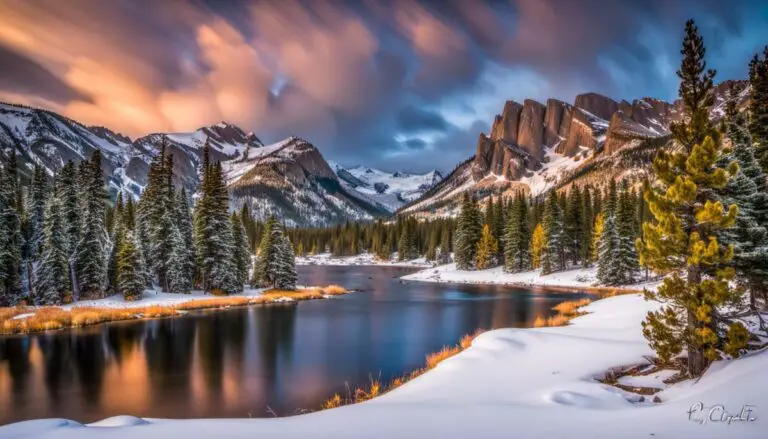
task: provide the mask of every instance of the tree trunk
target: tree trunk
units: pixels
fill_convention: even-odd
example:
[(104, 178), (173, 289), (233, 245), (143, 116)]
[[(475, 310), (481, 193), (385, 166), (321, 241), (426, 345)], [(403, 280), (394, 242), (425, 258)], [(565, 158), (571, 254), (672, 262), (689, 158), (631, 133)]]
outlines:
[[(687, 366), (689, 375), (695, 377), (702, 374), (707, 365), (707, 361), (704, 355), (702, 347), (694, 346), (689, 339), (687, 346)], [(689, 287), (697, 285), (701, 282), (701, 274), (699, 266), (688, 266), (687, 279)], [(695, 316), (695, 309), (687, 309), (687, 329), (692, 332), (696, 330), (701, 324)], [(697, 297), (696, 303), (701, 302), (701, 298)]]
[(72, 298), (73, 302), (79, 301), (80, 295), (79, 287), (77, 279), (74, 261), (69, 261), (69, 265), (70, 277), (72, 289)]

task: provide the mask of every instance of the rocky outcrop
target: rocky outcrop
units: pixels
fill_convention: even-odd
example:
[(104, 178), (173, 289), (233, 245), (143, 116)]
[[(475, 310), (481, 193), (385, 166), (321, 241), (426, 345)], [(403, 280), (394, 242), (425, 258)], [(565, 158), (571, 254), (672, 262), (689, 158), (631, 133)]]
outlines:
[(529, 155), (532, 165), (537, 166), (540, 164), (544, 154), (543, 150), (544, 132), (544, 123), (546, 107), (542, 104), (533, 100), (525, 100), (520, 118), (517, 145)]
[(597, 150), (601, 139), (600, 138), (607, 130), (608, 126), (608, 122), (600, 118), (596, 117), (591, 112), (587, 112), (579, 108), (575, 108), (573, 112), (569, 132), (566, 141), (560, 144), (563, 146), (555, 151), (565, 155), (572, 156), (580, 152), (582, 147), (593, 151)]
[(495, 117), (493, 126), (490, 137), (494, 140), (502, 140), (508, 144), (517, 144), (518, 140), (519, 125), (521, 112), (524, 106), (514, 101), (506, 101), (502, 114)]
[(563, 138), (567, 135), (567, 130), (561, 135), (561, 127), (566, 119), (568, 125), (570, 124), (571, 110), (571, 105), (556, 99), (548, 99), (545, 115), (544, 130), (544, 144), (551, 147), (557, 144)]
[(616, 112), (619, 108), (618, 103), (611, 98), (595, 93), (587, 93), (576, 96), (576, 97), (574, 106), (584, 110), (604, 120), (609, 120), (615, 111)]

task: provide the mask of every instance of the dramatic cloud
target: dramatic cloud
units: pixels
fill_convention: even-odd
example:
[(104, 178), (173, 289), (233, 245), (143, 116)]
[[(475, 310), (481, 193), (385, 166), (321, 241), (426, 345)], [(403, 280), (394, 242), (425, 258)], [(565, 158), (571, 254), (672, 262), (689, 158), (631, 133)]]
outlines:
[(673, 99), (678, 85), (675, 75), (684, 20), (696, 18), (707, 44), (709, 65), (719, 70), (719, 79), (744, 77), (748, 58), (768, 42), (768, 6), (759, 1), (675, 0), (566, 0), (452, 1), (405, 0), (375, 1), (249, 0), (184, 2), (59, 0), (6, 0), (0, 3), (0, 100), (48, 108), (89, 124), (103, 125), (132, 136), (164, 131), (187, 131), (226, 119), (270, 142), (294, 134), (314, 142), (325, 156), (341, 162), (421, 172), (435, 166), (446, 172), (473, 152), (480, 131), (485, 131), (505, 100), (560, 98), (570, 102), (579, 92), (596, 91), (618, 99), (648, 96)]

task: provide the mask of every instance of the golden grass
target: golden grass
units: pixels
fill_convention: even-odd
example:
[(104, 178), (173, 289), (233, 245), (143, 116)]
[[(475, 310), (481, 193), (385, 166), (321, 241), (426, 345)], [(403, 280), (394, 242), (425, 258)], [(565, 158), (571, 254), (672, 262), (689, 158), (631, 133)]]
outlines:
[(582, 299), (562, 302), (552, 308), (558, 313), (556, 315), (546, 318), (537, 315), (532, 327), (546, 327), (563, 326), (574, 318), (584, 314), (585, 313), (579, 311), (579, 309), (591, 303), (593, 301), (587, 297)]
[[(127, 308), (74, 307), (68, 310), (58, 307), (22, 307), (0, 308), (0, 334), (18, 334), (60, 329), (68, 327), (82, 327), (106, 322), (145, 318), (157, 318), (178, 315), (180, 310), (190, 310), (224, 308), (271, 303), (283, 298), (287, 298), (297, 301), (323, 298), (324, 296), (346, 294), (347, 290), (337, 284), (322, 288), (316, 288), (293, 291), (269, 290), (259, 296), (245, 297), (214, 297), (175, 304)], [(23, 319), (12, 318), (24, 313), (35, 313), (31, 316)]]
[(368, 384), (362, 387), (357, 387), (352, 391), (348, 390), (345, 398), (336, 393), (321, 405), (321, 410), (329, 409), (351, 404), (359, 403), (366, 401), (393, 390), (413, 379), (436, 367), (441, 362), (457, 354), (471, 346), (473, 340), (486, 330), (478, 329), (474, 333), (463, 336), (457, 345), (451, 346), (444, 346), (440, 351), (427, 355), (425, 359), (425, 366), (390, 381), (387, 385), (383, 385), (378, 379), (371, 378)]

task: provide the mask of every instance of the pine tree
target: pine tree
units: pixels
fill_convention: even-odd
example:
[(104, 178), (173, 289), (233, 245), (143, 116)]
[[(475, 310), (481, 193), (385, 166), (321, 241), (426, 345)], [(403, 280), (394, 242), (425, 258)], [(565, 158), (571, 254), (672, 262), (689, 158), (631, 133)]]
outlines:
[(725, 188), (719, 191), (720, 199), (725, 205), (739, 205), (739, 211), (734, 227), (721, 231), (718, 236), (721, 243), (734, 246), (734, 258), (732, 264), (735, 269), (738, 281), (748, 288), (750, 293), (750, 306), (754, 311), (757, 307), (757, 298), (762, 297), (765, 301), (768, 290), (768, 191), (766, 185), (766, 177), (754, 156), (751, 138), (746, 128), (743, 115), (737, 114), (727, 124), (727, 133), (733, 145), (733, 152), (720, 161), (723, 166), (734, 160), (739, 164), (739, 170), (730, 180)]
[(618, 197), (616, 185), (615, 181), (611, 180), (608, 194), (606, 198), (602, 215), (603, 225), (598, 244), (597, 277), (602, 284), (609, 285), (617, 285), (622, 283), (622, 278), (619, 265), (615, 259), (619, 251), (619, 233), (617, 223)]
[(295, 267), (295, 256), (292, 245), (287, 235), (281, 231), (278, 238), (276, 253), (277, 258), (275, 282), (275, 287), (282, 290), (296, 290), (297, 275)]
[(531, 268), (537, 269), (541, 267), (542, 261), (542, 255), (544, 252), (545, 240), (544, 231), (542, 223), (538, 223), (534, 229), (531, 240)]
[(183, 275), (193, 283), (196, 273), (196, 253), (191, 212), (187, 195), (183, 187), (177, 194), (175, 204), (176, 211), (175, 214), (175, 224), (178, 229), (182, 243), (185, 256), (183, 259)]
[(27, 256), (29, 260), (36, 260), (41, 253), (41, 249), (45, 240), (45, 218), (46, 202), (48, 197), (49, 191), (47, 179), (44, 168), (39, 165), (35, 165), (32, 182), (31, 183), (27, 209), (29, 218), (29, 236), (27, 244), (28, 252)]
[(15, 152), (12, 152), (8, 162), (0, 171), (0, 306), (14, 306), (22, 300), (21, 271), (21, 246), (22, 242), (21, 225), (21, 216), (19, 212), (18, 193), (19, 193), (17, 168)]
[(621, 192), (618, 202), (615, 218), (617, 241), (612, 263), (616, 266), (617, 276), (616, 283), (621, 284), (629, 284), (633, 282), (639, 268), (639, 264), (635, 241), (636, 236), (635, 229), (635, 215), (636, 209), (633, 202), (633, 196), (630, 190), (625, 186)]
[(573, 264), (578, 264), (581, 259), (582, 251), (581, 252), (583, 232), (583, 203), (581, 191), (578, 186), (573, 185), (568, 193), (567, 197), (565, 213), (565, 234), (567, 258), (571, 260)]
[(439, 254), (438, 259), (440, 264), (447, 264), (451, 262), (451, 251), (450, 247), (451, 239), (451, 230), (449, 222), (445, 221), (442, 228), (441, 235)]
[(515, 196), (511, 206), (508, 210), (508, 221), (504, 237), (505, 267), (505, 271), (512, 272), (518, 272), (528, 269), (530, 265), (530, 250), (531, 246), (528, 222), (528, 209), (526, 200), (523, 194), (518, 193)]
[(169, 257), (167, 273), (168, 287), (168, 292), (177, 293), (188, 294), (193, 287), (193, 279), (189, 274), (188, 266), (189, 260), (189, 256), (179, 227), (173, 227), (171, 233), (171, 252)]
[(119, 290), (126, 301), (131, 301), (140, 299), (143, 293), (145, 284), (144, 269), (136, 243), (136, 240), (131, 231), (127, 231), (124, 238), (121, 243), (121, 247), (118, 253), (118, 282)]
[(240, 284), (245, 284), (248, 279), (248, 270), (251, 264), (250, 252), (248, 247), (247, 240), (244, 229), (241, 223), (240, 218), (237, 214), (233, 213), (230, 217), (231, 232), (233, 237), (233, 260), (237, 276), (237, 279)]
[(542, 274), (548, 274), (566, 268), (564, 222), (562, 209), (556, 192), (553, 191), (548, 198), (543, 216), (544, 244), (541, 259)]
[(582, 209), (582, 229), (580, 257), (585, 267), (589, 266), (592, 261), (593, 247), (592, 248), (595, 222), (595, 218), (592, 201), (591, 192), (589, 187), (585, 187), (583, 192)]
[(275, 253), (277, 245), (278, 227), (275, 217), (270, 217), (266, 222), (263, 229), (259, 247), (252, 271), (251, 283), (253, 287), (266, 287), (274, 285), (274, 266), (273, 262), (276, 258)]
[(57, 305), (72, 298), (71, 297), (66, 243), (65, 227), (60, 206), (61, 201), (55, 197), (51, 197), (48, 202), (45, 220), (44, 242), (41, 253), (42, 257), (35, 276), (36, 282), (35, 289), (38, 295), (40, 305)]
[(661, 310), (649, 312), (643, 324), (643, 333), (662, 360), (667, 361), (685, 349), (687, 354), (687, 372), (692, 376), (699, 376), (710, 362), (720, 357), (718, 351), (724, 337), (720, 323), (723, 307), (736, 297), (729, 284), (735, 270), (723, 266), (733, 257), (733, 246), (721, 246), (716, 237), (718, 231), (731, 227), (738, 216), (738, 208), (733, 204), (726, 209), (720, 201), (714, 201), (714, 190), (726, 187), (730, 175), (738, 170), (731, 166), (728, 172), (715, 166), (721, 151), (717, 136), (707, 118), (712, 101), (712, 70), (705, 73), (704, 46), (693, 21), (686, 23), (686, 34), (683, 44), (683, 62), (678, 74), (682, 80), (680, 90), (684, 108), (689, 120), (676, 125), (673, 134), (685, 148), (671, 153), (660, 150), (652, 165), (659, 183), (644, 195), (656, 221), (643, 224), (644, 241), (637, 240), (642, 264), (660, 273), (670, 273), (656, 292), (646, 290), (646, 298), (664, 302)]
[(754, 154), (761, 166), (764, 172), (768, 174), (768, 46), (764, 47), (762, 59), (757, 54), (750, 63), (749, 76), (751, 87), (749, 114), (749, 128), (752, 138), (756, 143)]
[(461, 211), (459, 215), (454, 238), (455, 242), (454, 249), (456, 265), (459, 270), (469, 270), (474, 268), (477, 245), (481, 237), (482, 218), (473, 199), (470, 197), (469, 193), (465, 193), (462, 202)]
[[(101, 168), (101, 157), (100, 150), (95, 150), (90, 160), (83, 163), (81, 175), (85, 199), (83, 208), (84, 216), (82, 240), (77, 250), (77, 260), (76, 264), (80, 295), (85, 298), (103, 298), (107, 272), (105, 250), (108, 246), (108, 238), (106, 228), (107, 193), (104, 184)], [(79, 300), (80, 296), (74, 299)]]
[(490, 268), (497, 264), (496, 256), (498, 252), (498, 243), (494, 237), (489, 224), (483, 226), (481, 238), (477, 245), (475, 265), (477, 269), (482, 270)]
[(125, 230), (123, 223), (123, 200), (121, 191), (117, 196), (114, 208), (112, 210), (113, 223), (111, 235), (111, 246), (107, 272), (108, 285), (111, 290), (116, 290), (118, 287), (118, 275), (117, 262), (119, 250), (121, 247), (121, 240), (124, 238)]
[(440, 229), (437, 227), (433, 227), (431, 231), (430, 231), (427, 249), (425, 256), (426, 261), (432, 261), (436, 260), (437, 256), (438, 236)]

